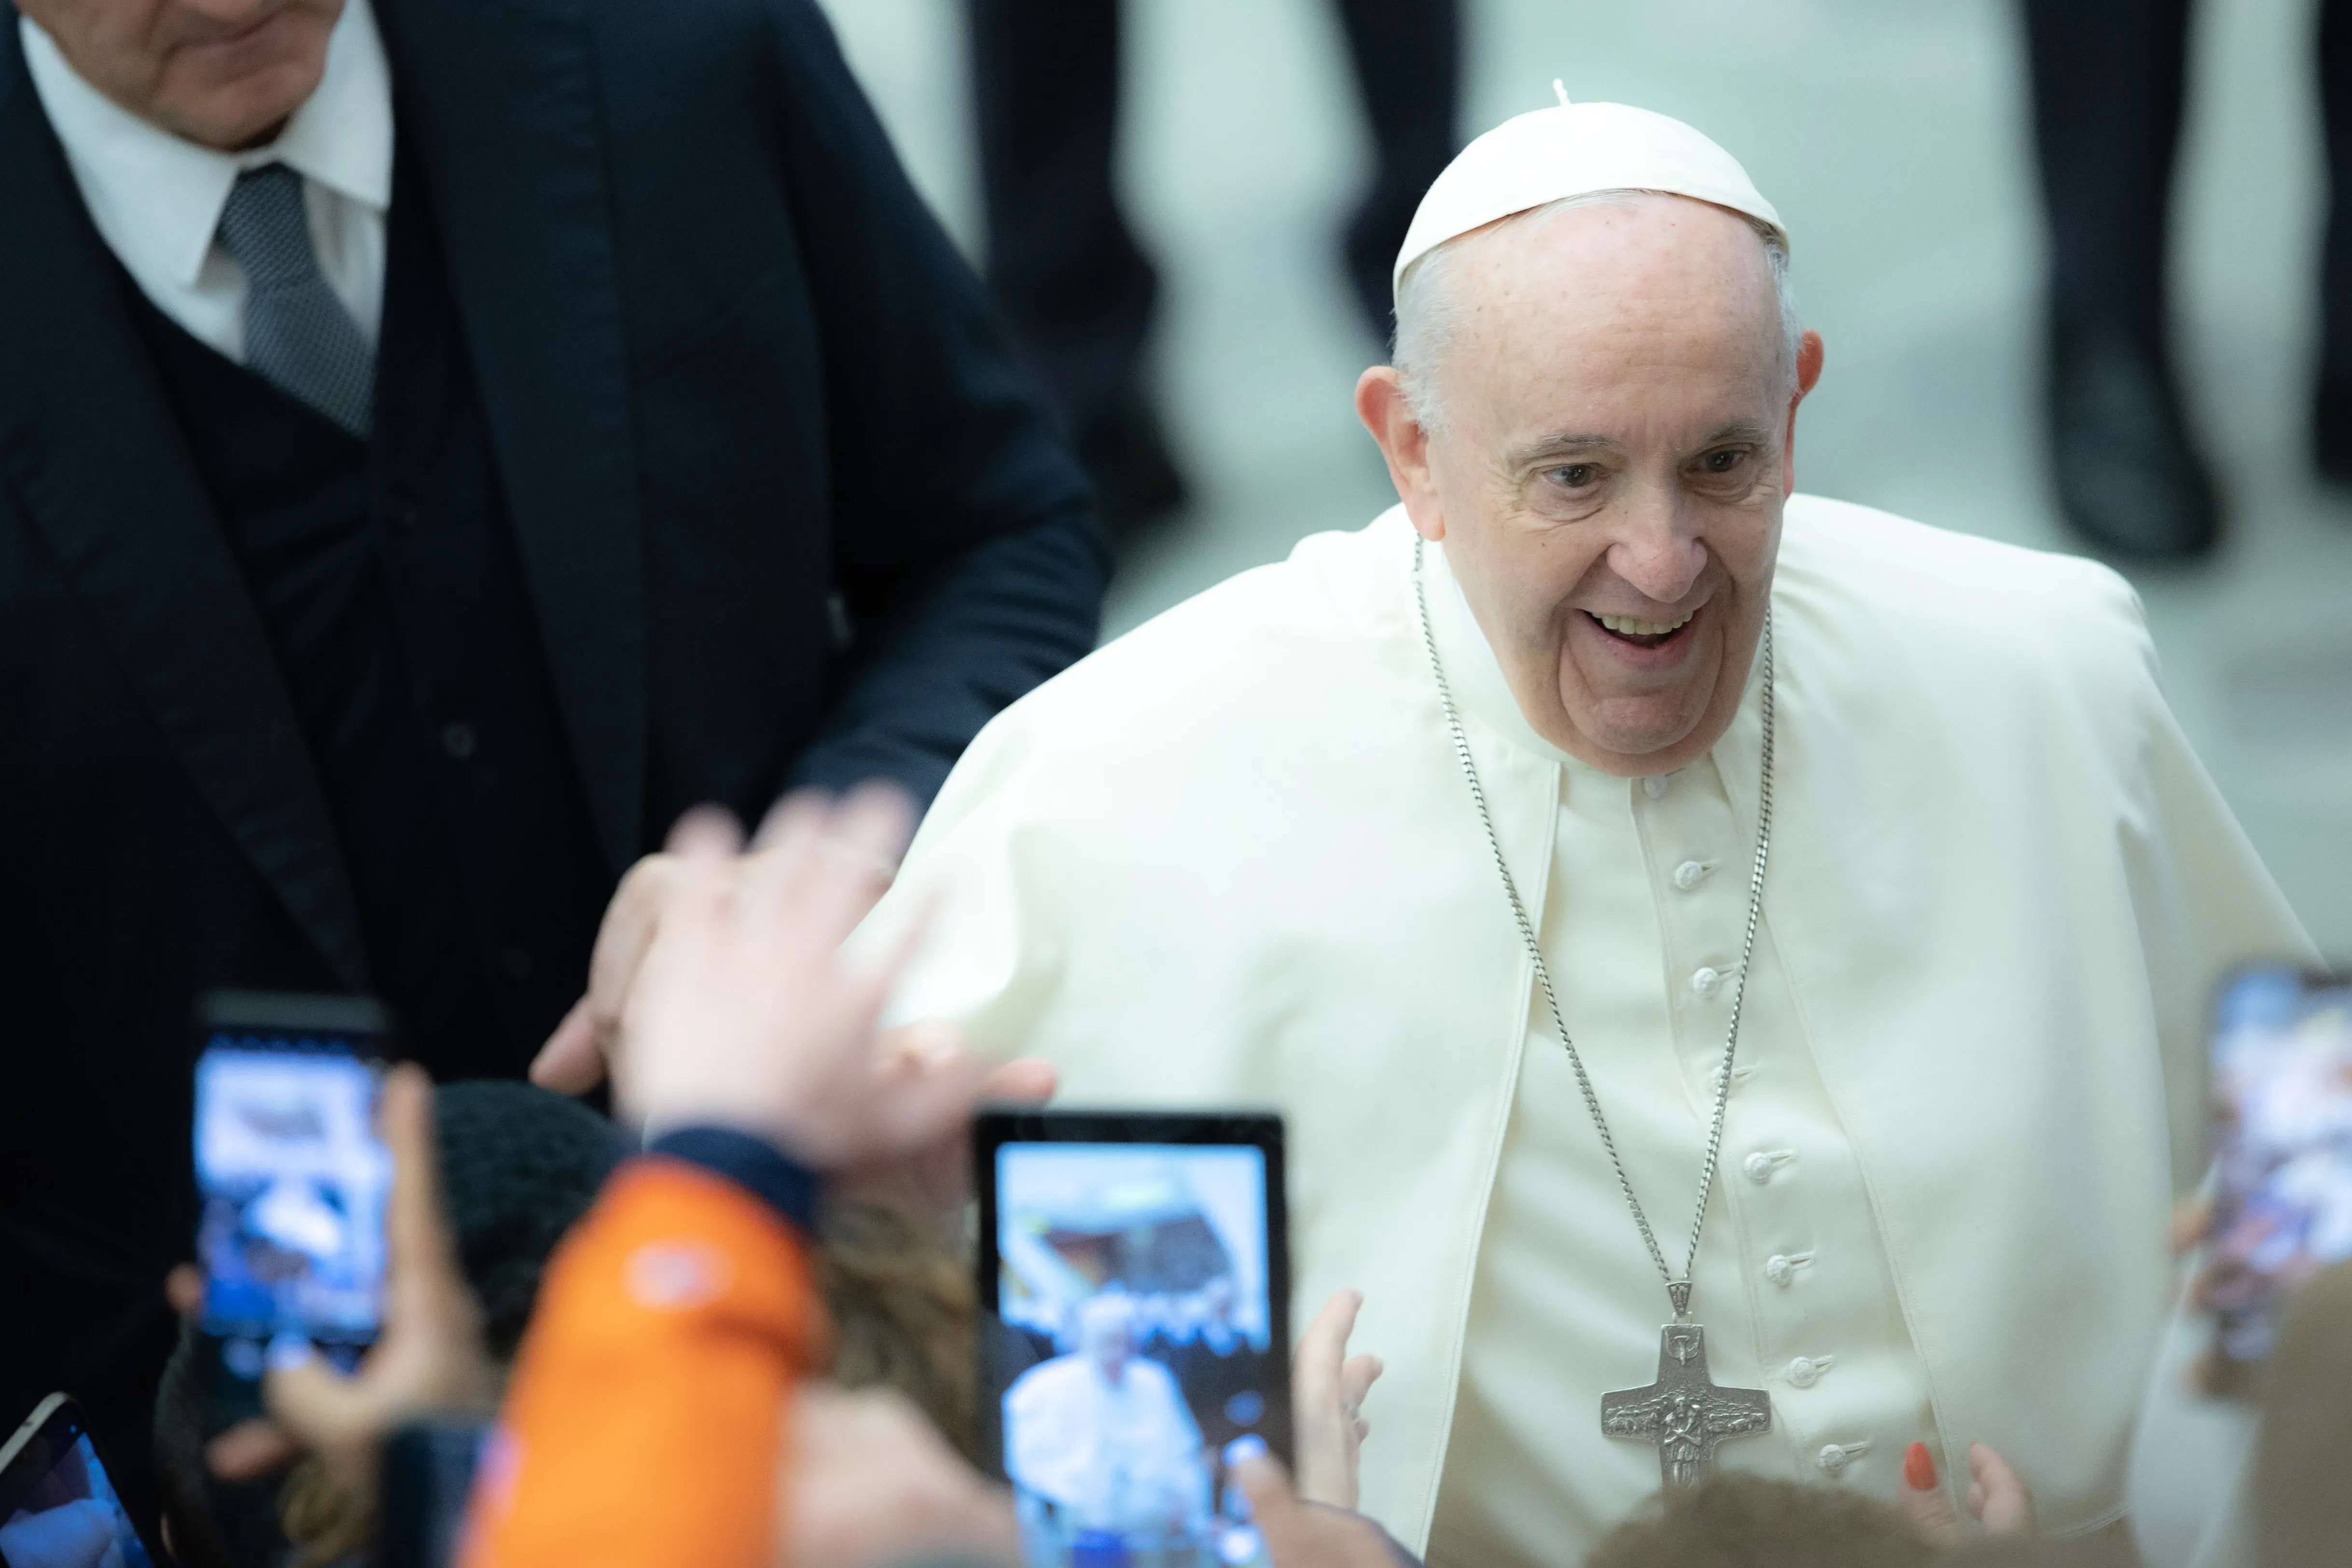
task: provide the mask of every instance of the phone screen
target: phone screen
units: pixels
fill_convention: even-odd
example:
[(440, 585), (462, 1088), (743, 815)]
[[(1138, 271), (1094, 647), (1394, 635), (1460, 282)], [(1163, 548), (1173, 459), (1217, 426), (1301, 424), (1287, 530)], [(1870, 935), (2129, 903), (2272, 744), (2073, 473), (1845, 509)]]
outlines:
[(0, 1568), (151, 1568), (152, 1560), (141, 1541), (96, 1450), (79, 1408), (61, 1395), (47, 1399), (13, 1441), (5, 1466), (0, 1466)]
[(203, 1331), (224, 1343), (223, 1359), (238, 1375), (254, 1375), (269, 1340), (287, 1333), (347, 1354), (373, 1341), (380, 1325), (391, 1162), (374, 1130), (381, 1070), (355, 1050), (356, 1041), (323, 1032), (223, 1024), (214, 1027), (197, 1067), (194, 1145), (201, 1207), (198, 1251), (205, 1277)]
[(2261, 1360), (2270, 1349), (2282, 1297), (2319, 1270), (2352, 1255), (2352, 977), (2315, 975), (2281, 967), (2243, 971), (2221, 992), (2213, 1051), (2216, 1138), (2215, 1208), (2205, 1296), (2216, 1317), (2217, 1352), (2226, 1368), (2241, 1369)]
[[(1289, 1454), (1287, 1275), (1282, 1225), (1279, 1122), (1266, 1117), (1245, 1141), (1150, 1141), (1171, 1119), (1145, 1116), (1129, 1129), (1139, 1141), (1086, 1140), (1114, 1119), (1080, 1114), (1055, 1137), (989, 1140), (983, 1218), (994, 1239), (991, 1304), (1023, 1367), (994, 1377), (1002, 1469), (1015, 1489), (1031, 1563), (1199, 1559), (1238, 1564), (1264, 1562), (1264, 1550), (1227, 1469), (1248, 1451)], [(1222, 1118), (1181, 1129), (1214, 1140)]]

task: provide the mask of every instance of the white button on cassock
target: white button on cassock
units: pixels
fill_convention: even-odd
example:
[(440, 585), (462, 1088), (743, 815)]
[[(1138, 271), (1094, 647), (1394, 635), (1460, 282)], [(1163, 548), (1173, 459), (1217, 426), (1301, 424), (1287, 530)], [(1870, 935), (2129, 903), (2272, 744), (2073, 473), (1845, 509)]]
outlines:
[(1689, 984), (1693, 992), (1703, 1000), (1711, 998), (1721, 984), (1723, 977), (1722, 973), (1711, 967), (1702, 967), (1692, 975)]
[(1642, 789), (1646, 797), (1654, 800), (1663, 798), (1671, 787), (1668, 776), (1646, 776), (1642, 781)]
[(1790, 1383), (1799, 1388), (1811, 1387), (1833, 1363), (1835, 1357), (1826, 1356), (1816, 1358), (1798, 1356), (1788, 1364), (1785, 1375)]
[(1685, 861), (1676, 867), (1672, 877), (1673, 883), (1678, 890), (1688, 892), (1696, 887), (1712, 867), (1698, 861)]
[(1752, 1182), (1760, 1185), (1769, 1182), (1775, 1173), (1781, 1166), (1792, 1162), (1796, 1157), (1794, 1150), (1758, 1151), (1750, 1154), (1743, 1163), (1744, 1172)]
[(1868, 1439), (1845, 1445), (1832, 1444), (1825, 1445), (1817, 1455), (1817, 1463), (1822, 1470), (1833, 1476), (1840, 1474), (1853, 1462), (1866, 1453), (1871, 1446)]
[(1770, 1283), (1785, 1289), (1792, 1283), (1796, 1269), (1812, 1260), (1811, 1251), (1798, 1254), (1776, 1254), (1768, 1259), (1763, 1267), (1763, 1273)]

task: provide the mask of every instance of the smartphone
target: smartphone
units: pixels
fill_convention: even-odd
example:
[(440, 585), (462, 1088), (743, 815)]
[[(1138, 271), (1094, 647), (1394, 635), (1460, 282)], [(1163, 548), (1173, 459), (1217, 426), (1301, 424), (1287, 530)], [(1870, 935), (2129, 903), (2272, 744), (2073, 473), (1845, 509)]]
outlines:
[(2272, 1346), (2282, 1301), (2294, 1288), (2327, 1265), (2352, 1256), (2352, 977), (2280, 967), (2242, 970), (2224, 985), (2219, 996), (2212, 1054), (2216, 1156), (2213, 1218), (2205, 1284), (2206, 1303), (2214, 1314), (2217, 1370), (2223, 1389), (2242, 1389)]
[(297, 1338), (347, 1369), (379, 1333), (386, 1257), (385, 1221), (393, 1166), (376, 1132), (376, 1113), (391, 1026), (382, 1005), (367, 998), (216, 991), (198, 1003), (203, 1045), (196, 1066), (194, 1146), (200, 1207), (197, 1254), (205, 1281), (200, 1326), (206, 1354), (207, 1429), (217, 1429), (259, 1409), (259, 1381), (273, 1344)]
[(1013, 1488), (1030, 1564), (1207, 1560), (1243, 1566), (1268, 1561), (1230, 1468), (1253, 1450), (1291, 1458), (1289, 1290), (1283, 1124), (1279, 1115), (1252, 1112), (1192, 1113), (1008, 1108), (982, 1112), (973, 1139), (980, 1224), (977, 1293), (983, 1311), (979, 1449)]
[(0, 1449), (0, 1568), (152, 1568), (153, 1560), (139, 1537), (100, 1456), (81, 1410), (68, 1396), (58, 1392), (43, 1400)]

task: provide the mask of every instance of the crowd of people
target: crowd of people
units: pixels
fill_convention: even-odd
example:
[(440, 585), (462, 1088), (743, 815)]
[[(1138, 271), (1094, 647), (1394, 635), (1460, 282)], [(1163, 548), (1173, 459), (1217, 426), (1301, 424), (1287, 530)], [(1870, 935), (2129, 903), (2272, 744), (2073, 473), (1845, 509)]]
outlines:
[[(812, 0), (15, 0), (0, 43), (0, 1429), (51, 1467), (0, 1506), (0, 1568), (578, 1566), (1511, 1568), (2133, 1563), (2131, 1459), (2144, 1391), (2186, 1290), (2263, 1423), (2217, 1495), (2205, 1568), (2299, 1568), (2345, 1555), (2352, 1401), (2343, 1008), (2305, 933), (2172, 719), (2134, 592), (2105, 565), (2005, 547), (1797, 490), (1798, 413), (1830, 362), (1799, 310), (1789, 226), (1730, 152), (1676, 120), (1559, 96), (1455, 149), (1454, 0), (1345, 0), (1381, 165), (1340, 246), (1354, 293), (1393, 340), (1354, 393), (1399, 503), (1095, 650), (1107, 540), (1181, 496), (1141, 382), (1152, 274), (1109, 198), (1116, 10), (1088, 0), (972, 0), (995, 300), (917, 198)], [(1188, 1212), (1184, 1267), (1029, 1281), (1025, 1318), (975, 1291), (969, 1135), (981, 1105), (1089, 1103), (1282, 1113), (1291, 1265)], [(190, 1153), (197, 998), (222, 990), (382, 999), (399, 1024), (374, 1109), (383, 1148), (201, 1218)], [(2061, 225), (2053, 413), (2070, 512), (2115, 555), (2196, 554), (2216, 525), (2186, 447), (2144, 508), (2097, 477), (2172, 428), (2155, 316), (2080, 287), (2082, 233)], [(278, 1332), (236, 1365), (207, 1327), (231, 1256), (257, 1302), (313, 1233), (370, 1242), (337, 1296), (366, 1348)], [(2273, 990), (2210, 1029), (2216, 988), (2252, 963)], [(2209, 1191), (2210, 1047), (2221, 1051), (2224, 1147)], [(2098, 141), (2044, 93), (2052, 147)], [(1277, 1343), (1278, 1299), (1318, 1309), (1296, 1345)], [(2076, 35), (2038, 6), (2035, 46), (2055, 60)], [(1105, 1249), (1146, 1212), (1090, 1205)]]

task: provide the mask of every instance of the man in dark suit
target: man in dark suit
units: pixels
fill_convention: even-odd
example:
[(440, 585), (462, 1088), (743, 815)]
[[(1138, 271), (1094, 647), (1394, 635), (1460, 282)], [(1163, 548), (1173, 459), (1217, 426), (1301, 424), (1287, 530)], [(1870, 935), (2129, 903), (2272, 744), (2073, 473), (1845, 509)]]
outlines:
[(139, 1487), (148, 1395), (171, 1338), (160, 1281), (191, 1248), (191, 999), (216, 985), (381, 993), (406, 1021), (405, 1050), (441, 1077), (518, 1074), (576, 998), (614, 883), (688, 806), (712, 800), (753, 819), (785, 788), (889, 779), (926, 800), (982, 723), (1091, 646), (1104, 570), (1084, 480), (1012, 372), (979, 288), (913, 193), (811, 0), (0, 0), (0, 1427), (53, 1386), (77, 1392)]

